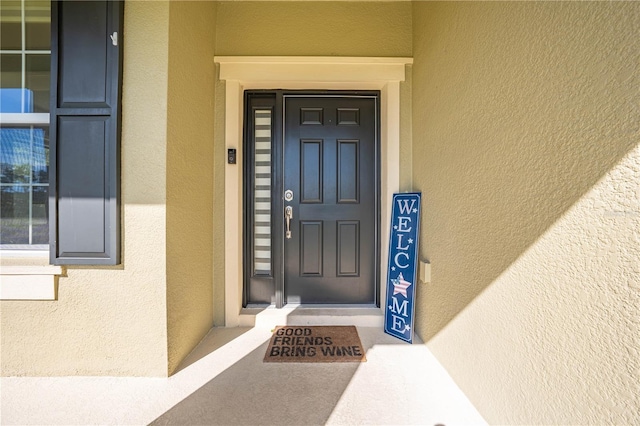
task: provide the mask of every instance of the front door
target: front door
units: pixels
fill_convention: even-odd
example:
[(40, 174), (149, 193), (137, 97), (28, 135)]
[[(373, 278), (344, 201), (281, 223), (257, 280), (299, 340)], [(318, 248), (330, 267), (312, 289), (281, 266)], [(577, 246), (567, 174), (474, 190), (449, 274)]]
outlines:
[[(263, 296), (272, 291), (274, 304), (358, 304), (372, 305), (377, 303), (378, 235), (379, 212), (378, 155), (378, 94), (340, 94), (334, 93), (312, 94), (283, 93), (274, 105), (271, 150), (271, 200), (259, 199), (258, 206), (270, 202), (270, 222), (257, 222), (264, 229), (268, 223), (271, 229), (270, 260), (273, 270), (272, 287), (256, 284), (262, 280), (249, 279), (245, 303), (255, 303), (251, 295), (262, 292)], [(256, 172), (265, 172), (264, 163), (256, 162)], [(260, 179), (267, 175), (253, 172)], [(248, 226), (249, 231), (259, 228)], [(263, 189), (265, 185), (253, 185)]]

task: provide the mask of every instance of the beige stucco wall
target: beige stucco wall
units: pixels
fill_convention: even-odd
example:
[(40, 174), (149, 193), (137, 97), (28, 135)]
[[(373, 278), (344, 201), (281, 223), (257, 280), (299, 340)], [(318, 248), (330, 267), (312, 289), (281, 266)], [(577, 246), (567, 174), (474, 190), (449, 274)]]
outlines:
[(213, 267), (214, 271), (213, 299), (214, 321), (214, 326), (225, 326), (225, 219), (225, 207), (224, 202), (219, 202), (225, 199), (225, 168), (226, 162), (225, 119), (225, 82), (219, 80), (219, 66), (216, 66), (215, 109), (214, 165), (213, 169), (214, 177), (213, 181), (214, 189), (214, 198), (219, 201), (214, 203), (213, 211), (214, 223)]
[(638, 424), (640, 420), (640, 147), (640, 3), (483, 3), (414, 3), (413, 132), (413, 185), (424, 193), (420, 254), (432, 263), (432, 283), (418, 287), (418, 332), (486, 419), (495, 424)]
[[(169, 4), (162, 2), (137, 2), (126, 2), (125, 11), (122, 153), (122, 190), (123, 264), (116, 267), (68, 267), (66, 276), (59, 278), (57, 301), (0, 301), (1, 351), (1, 375), (100, 375), (167, 376), (166, 234), (167, 112), (168, 47), (169, 39)], [(4, 258), (3, 262), (18, 262)]]
[(214, 199), (213, 194), (215, 70), (214, 63), (216, 4), (212, 2), (180, 2), (171, 2), (169, 20), (169, 53), (167, 135), (167, 296), (169, 373), (173, 372), (180, 362), (199, 342), (213, 325), (213, 253)]
[(411, 6), (409, 2), (288, 2), (232, 2), (219, 2), (216, 55), (281, 56), (389, 56), (398, 57), (411, 55)]

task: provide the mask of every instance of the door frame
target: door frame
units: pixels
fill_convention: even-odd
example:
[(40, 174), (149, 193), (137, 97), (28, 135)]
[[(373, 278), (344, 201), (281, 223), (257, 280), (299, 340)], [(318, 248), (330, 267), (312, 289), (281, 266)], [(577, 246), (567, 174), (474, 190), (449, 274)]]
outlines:
[[(282, 197), (284, 190), (284, 164), (286, 137), (286, 102), (288, 98), (320, 98), (351, 99), (369, 99), (373, 101), (374, 141), (374, 186), (373, 190), (374, 204), (374, 226), (373, 230), (375, 245), (374, 252), (375, 258), (373, 275), (374, 297), (371, 303), (358, 305), (364, 307), (380, 307), (380, 270), (375, 266), (380, 264), (380, 209), (381, 205), (380, 186), (380, 91), (312, 90), (245, 90), (243, 102), (244, 113), (243, 120), (243, 152), (253, 149), (252, 140), (253, 131), (250, 117), (254, 108), (272, 109), (272, 160), (273, 178), (271, 222), (272, 234), (277, 237), (272, 238), (271, 252), (272, 276), (253, 276), (253, 245), (250, 241), (253, 237), (254, 220), (252, 207), (254, 194), (253, 181), (255, 174), (253, 169), (251, 153), (243, 155), (244, 176), (252, 178), (243, 182), (243, 225), (243, 291), (242, 307), (263, 307), (263, 305), (249, 305), (248, 301), (250, 281), (254, 280), (273, 283), (273, 302), (276, 308), (282, 308), (286, 303), (286, 286), (284, 266), (285, 255), (284, 226), (282, 218), (285, 202)], [(348, 303), (328, 305), (332, 307), (346, 307)], [(310, 304), (314, 307), (322, 305)]]
[[(312, 57), (240, 57), (218, 56), (213, 59), (219, 66), (219, 79), (225, 82), (225, 145), (227, 149), (236, 149), (237, 164), (225, 164), (225, 327), (252, 325), (255, 317), (242, 313), (243, 287), (243, 187), (243, 143), (244, 91), (255, 89), (316, 90), (380, 90), (380, 149), (381, 155), (380, 186), (381, 208), (379, 277), (381, 283), (386, 282), (386, 268), (388, 252), (384, 236), (389, 234), (392, 194), (399, 191), (400, 139), (400, 82), (405, 81), (405, 66), (414, 63), (412, 58)], [(384, 291), (379, 296), (381, 312), (386, 303)]]

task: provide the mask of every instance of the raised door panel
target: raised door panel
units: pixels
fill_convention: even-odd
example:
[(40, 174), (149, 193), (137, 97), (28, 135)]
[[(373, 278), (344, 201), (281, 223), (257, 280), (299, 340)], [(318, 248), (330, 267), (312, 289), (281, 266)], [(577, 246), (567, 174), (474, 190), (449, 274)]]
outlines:
[(320, 140), (302, 140), (300, 151), (301, 155), (300, 168), (301, 184), (300, 182), (301, 194), (301, 203), (322, 203), (323, 199), (323, 142)]
[(359, 276), (360, 268), (360, 221), (337, 221), (337, 249), (336, 253), (337, 257), (337, 267), (336, 276), (343, 277), (355, 277)]
[(319, 277), (323, 275), (323, 221), (300, 221), (300, 276), (307, 276)]
[(337, 143), (337, 181), (337, 199), (338, 203), (359, 203), (360, 174), (359, 171), (359, 141), (355, 140), (338, 140)]

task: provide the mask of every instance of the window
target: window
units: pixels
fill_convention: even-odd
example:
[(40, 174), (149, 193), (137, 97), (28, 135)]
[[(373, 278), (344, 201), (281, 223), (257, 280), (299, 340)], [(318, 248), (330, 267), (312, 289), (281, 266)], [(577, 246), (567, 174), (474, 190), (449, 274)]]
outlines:
[(0, 271), (0, 299), (55, 300), (55, 276), (62, 273), (61, 267), (20, 263), (24, 257), (41, 257), (41, 250), (49, 250), (49, 263), (56, 265), (84, 264), (111, 265), (120, 263), (120, 109), (122, 70), (122, 37), (124, 2), (112, 0), (65, 1), (31, 0), (0, 0), (0, 250), (18, 258), (17, 264), (3, 265)]
[(0, 5), (0, 184), (0, 249), (48, 249), (49, 235), (49, 121), (51, 48), (51, 5), (49, 0), (1, 0)]
[(253, 273), (256, 275), (271, 276), (272, 272), (271, 233), (271, 189), (273, 184), (271, 175), (272, 139), (272, 109), (254, 109), (253, 129), (254, 189), (254, 215), (253, 219), (254, 233)]

